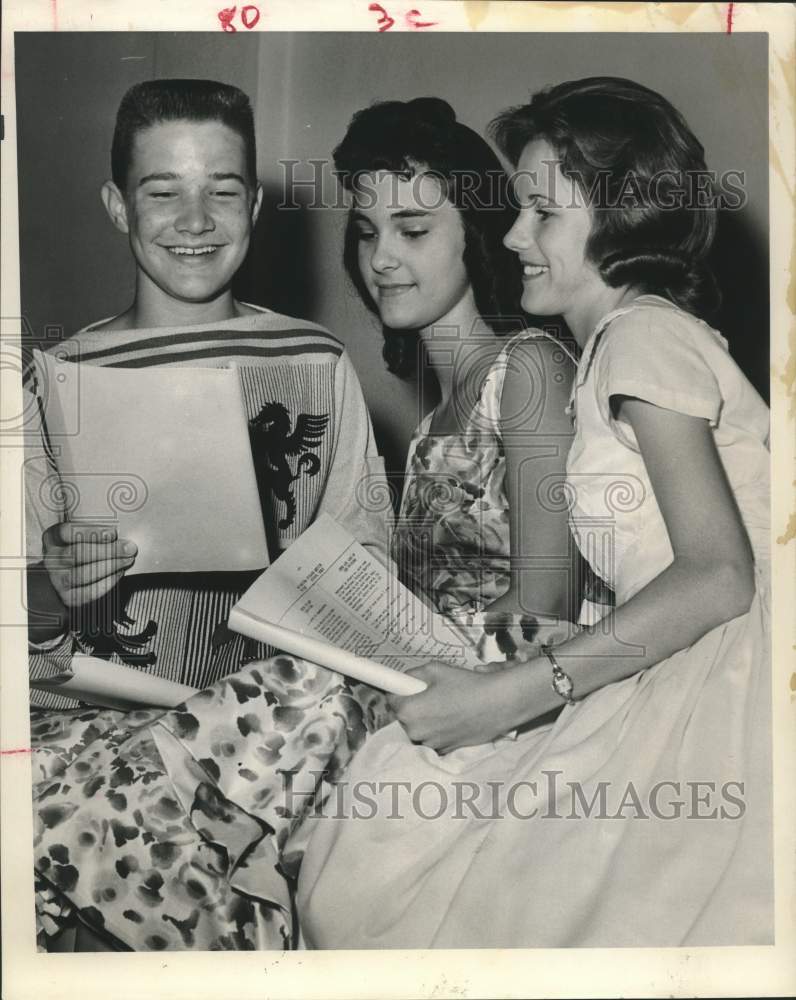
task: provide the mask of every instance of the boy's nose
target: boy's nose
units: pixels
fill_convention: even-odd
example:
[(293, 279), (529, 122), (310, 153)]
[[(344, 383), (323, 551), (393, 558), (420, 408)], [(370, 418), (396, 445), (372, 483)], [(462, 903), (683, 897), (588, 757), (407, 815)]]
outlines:
[(197, 234), (211, 230), (215, 228), (214, 222), (204, 203), (203, 198), (197, 197), (184, 200), (181, 205), (179, 214), (175, 222), (175, 228), (180, 231)]

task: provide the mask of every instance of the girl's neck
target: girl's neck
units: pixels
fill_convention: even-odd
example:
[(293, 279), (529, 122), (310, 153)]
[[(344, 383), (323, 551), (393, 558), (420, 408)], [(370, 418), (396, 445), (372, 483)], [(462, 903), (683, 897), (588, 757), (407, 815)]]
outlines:
[(460, 380), (485, 369), (479, 361), (479, 355), (492, 357), (498, 340), (494, 332), (480, 316), (476, 308), (472, 289), (468, 289), (467, 294), (443, 317), (421, 330), (420, 334), (428, 361), (434, 371), (440, 390), (440, 408), (448, 404)]
[(601, 293), (589, 301), (588, 305), (577, 307), (565, 313), (563, 317), (581, 349), (583, 349), (600, 320), (608, 314), (632, 301), (643, 293), (637, 287), (623, 286), (616, 288), (604, 285)]

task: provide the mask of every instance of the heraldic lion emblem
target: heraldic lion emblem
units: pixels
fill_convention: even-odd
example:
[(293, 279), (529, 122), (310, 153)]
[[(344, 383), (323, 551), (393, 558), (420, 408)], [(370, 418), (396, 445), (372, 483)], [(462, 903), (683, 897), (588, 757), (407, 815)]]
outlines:
[[(264, 405), (257, 416), (250, 421), (253, 450), (256, 460), (263, 455), (267, 464), (267, 482), (275, 497), (286, 505), (286, 515), (278, 522), (281, 529), (289, 527), (295, 519), (296, 503), (293, 493), (293, 483), (303, 475), (315, 476), (320, 468), (320, 460), (317, 454), (309, 449), (317, 449), (323, 438), (329, 419), (329, 415), (300, 414), (291, 433), (291, 418), (285, 406), (277, 402), (269, 402)], [(287, 458), (298, 457), (294, 473)]]

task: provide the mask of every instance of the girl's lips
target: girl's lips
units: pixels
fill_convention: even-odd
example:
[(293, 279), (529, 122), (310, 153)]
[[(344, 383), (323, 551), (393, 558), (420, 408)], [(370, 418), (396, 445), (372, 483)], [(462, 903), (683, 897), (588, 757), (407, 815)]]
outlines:
[(404, 293), (414, 287), (412, 284), (397, 284), (393, 285), (381, 285), (377, 286), (380, 298), (389, 297), (393, 297)]

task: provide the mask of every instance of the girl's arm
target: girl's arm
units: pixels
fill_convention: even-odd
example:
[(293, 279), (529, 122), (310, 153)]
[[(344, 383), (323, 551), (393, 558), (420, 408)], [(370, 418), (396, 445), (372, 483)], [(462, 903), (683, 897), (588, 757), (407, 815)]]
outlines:
[(505, 487), (507, 496), (510, 531), (511, 583), (508, 591), (489, 606), (488, 610), (518, 613), (543, 613), (573, 620), (577, 617), (577, 550), (570, 534), (563, 491), (566, 460), (573, 437), (572, 420), (566, 412), (575, 367), (557, 345), (547, 338), (521, 340), (510, 353), (501, 396), (501, 432), (506, 460)]
[[(619, 416), (632, 426), (673, 548), (673, 562), (644, 588), (595, 627), (588, 629), (556, 648), (556, 656), (573, 681), (576, 699), (634, 674), (695, 643), (711, 629), (748, 611), (754, 594), (754, 565), (750, 544), (717, 451), (708, 421), (667, 410), (637, 399), (623, 399)], [(431, 683), (427, 691), (409, 698), (395, 699), (394, 706), (410, 737), (443, 751), (490, 740), (563, 704), (551, 687), (551, 666), (544, 656), (494, 674), (472, 674), (433, 663), (414, 672)]]

